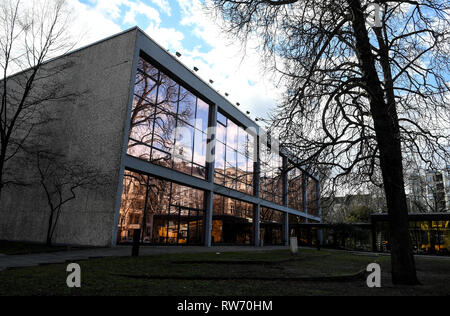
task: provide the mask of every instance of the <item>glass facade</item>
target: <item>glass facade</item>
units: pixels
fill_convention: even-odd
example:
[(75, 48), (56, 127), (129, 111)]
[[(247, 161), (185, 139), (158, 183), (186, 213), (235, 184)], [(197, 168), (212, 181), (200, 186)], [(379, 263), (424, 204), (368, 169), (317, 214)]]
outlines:
[(284, 218), (284, 213), (282, 212), (263, 207), (261, 207), (260, 214), (260, 240), (263, 240), (265, 245), (280, 245), (284, 244), (283, 232)]
[[(259, 238), (267, 245), (284, 244), (283, 228), (285, 212), (261, 207), (259, 219), (254, 217), (255, 205), (244, 201), (255, 194), (255, 169), (260, 161), (260, 198), (279, 205), (284, 205), (283, 192), (288, 192), (289, 208), (303, 212), (303, 192), (302, 171), (294, 166), (288, 174), (288, 188), (283, 189), (284, 181), (283, 156), (278, 152), (272, 152), (266, 144), (260, 144), (255, 132), (247, 129), (234, 118), (230, 117), (219, 109), (215, 118), (210, 117), (211, 105), (176, 79), (142, 53), (138, 63), (131, 113), (127, 154), (149, 163), (171, 169), (193, 177), (240, 192), (239, 196), (229, 193), (240, 200), (214, 193), (211, 242), (217, 244), (236, 244), (249, 245), (255, 241), (254, 221), (260, 221)], [(192, 188), (190, 178), (180, 174), (176, 180), (166, 176), (156, 167), (158, 178), (131, 171), (125, 171), (118, 229), (118, 241), (122, 243), (131, 242), (135, 230), (141, 230), (141, 242), (151, 244), (205, 244), (204, 228), (206, 197), (205, 191)], [(213, 135), (208, 135), (208, 126), (216, 125), (213, 171), (211, 169), (212, 180), (207, 175), (207, 139), (213, 139)], [(311, 212), (318, 211), (316, 186), (308, 183), (305, 189), (314, 191), (308, 193), (308, 207)], [(126, 169), (140, 170), (133, 160), (127, 160)], [(194, 186), (208, 190), (199, 181)]]
[(294, 210), (303, 211), (303, 172), (298, 168), (293, 167), (288, 173), (288, 206)]
[(197, 97), (187, 89), (175, 81), (169, 76), (150, 63), (140, 57), (135, 85), (130, 128), (128, 149), (127, 153), (132, 156), (197, 177), (206, 179), (206, 153), (209, 110), (209, 104)]
[(215, 162), (214, 183), (251, 195), (253, 195), (253, 176), (254, 164), (253, 149), (255, 145), (254, 136), (247, 132), (243, 127), (239, 126), (218, 111), (217, 120), (215, 154)]
[(317, 182), (316, 180), (309, 177), (306, 178), (307, 194), (307, 210), (308, 214), (315, 216), (319, 216), (319, 211), (318, 204), (319, 202), (318, 198), (319, 198), (317, 190)]
[(277, 204), (282, 205), (283, 203), (283, 160), (279, 153), (271, 151), (265, 144), (260, 144), (260, 186), (261, 198)]
[(254, 211), (252, 204), (215, 194), (213, 202), (213, 211), (212, 234), (212, 243), (221, 244), (252, 244)]
[(168, 181), (160, 180), (127, 170), (124, 176), (122, 198), (118, 231), (118, 243), (124, 243), (131, 242), (133, 237), (133, 231), (137, 229), (141, 230), (141, 242), (152, 244), (202, 244), (204, 236), (203, 224), (204, 220), (204, 192), (189, 187), (176, 184)]
[[(409, 225), (409, 231), (414, 253), (419, 254), (429, 254), (450, 255), (450, 221), (446, 220), (435, 221), (421, 220), (414, 221), (410, 220)], [(378, 222), (376, 226), (376, 245), (377, 251), (384, 252), (391, 250), (391, 244), (389, 230), (389, 226), (387, 221)]]

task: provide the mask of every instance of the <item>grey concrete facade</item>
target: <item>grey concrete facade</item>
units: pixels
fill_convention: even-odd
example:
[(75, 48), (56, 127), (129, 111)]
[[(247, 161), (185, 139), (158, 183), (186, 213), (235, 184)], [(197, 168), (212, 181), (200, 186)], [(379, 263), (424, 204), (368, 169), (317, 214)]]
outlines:
[[(287, 191), (283, 190), (285, 197), (281, 205), (261, 199), (258, 183), (254, 195), (248, 195), (214, 184), (213, 167), (208, 168), (208, 180), (203, 180), (131, 157), (126, 154), (134, 87), (138, 59), (141, 52), (149, 56), (166, 71), (208, 101), (212, 107), (210, 123), (214, 124), (218, 109), (238, 121), (242, 126), (259, 131), (259, 126), (169, 53), (153, 41), (137, 27), (89, 46), (50, 62), (55, 63), (64, 58), (72, 58), (75, 63), (71, 71), (71, 76), (62, 78), (67, 81), (67, 88), (86, 92), (74, 103), (55, 110), (58, 115), (58, 121), (53, 130), (55, 137), (52, 142), (68, 156), (94, 166), (107, 175), (109, 181), (97, 189), (80, 192), (76, 199), (65, 206), (53, 241), (58, 244), (105, 246), (112, 246), (116, 244), (124, 170), (130, 170), (204, 190), (206, 197), (205, 246), (211, 246), (212, 201), (214, 194), (219, 194), (253, 204), (258, 218), (261, 206), (284, 212), (285, 216), (283, 233), (286, 244), (288, 242), (289, 230), (288, 214), (296, 215), (319, 222), (320, 218), (288, 207)], [(31, 185), (23, 188), (11, 187), (3, 193), (0, 202), (0, 239), (44, 242), (47, 226), (47, 209), (45, 197), (39, 185)], [(259, 222), (254, 222), (254, 244), (259, 246)], [(208, 146), (213, 146), (215, 140), (211, 139)]]
[[(132, 68), (137, 30), (131, 30), (110, 39), (105, 40), (51, 61), (44, 66), (51, 67), (68, 59), (74, 62), (69, 73), (59, 79), (65, 81), (67, 90), (82, 93), (72, 104), (49, 104), (50, 109), (55, 115), (56, 122), (51, 125), (52, 146), (60, 149), (62, 154), (68, 157), (90, 165), (106, 175), (105, 185), (93, 190), (79, 192), (76, 199), (65, 205), (53, 241), (58, 244), (110, 246), (114, 222), (114, 215), (124, 137), (130, 83), (134, 81), (132, 77)], [(35, 170), (28, 166), (26, 176), (31, 184), (24, 187), (8, 186), (2, 194), (0, 209), (0, 240), (11, 240), (45, 242), (49, 211), (43, 190), (33, 179)]]

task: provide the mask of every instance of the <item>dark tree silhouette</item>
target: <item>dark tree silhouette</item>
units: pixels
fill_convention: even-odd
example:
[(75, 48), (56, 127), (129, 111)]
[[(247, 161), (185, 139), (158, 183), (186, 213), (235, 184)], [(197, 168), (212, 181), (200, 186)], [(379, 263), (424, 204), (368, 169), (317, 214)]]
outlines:
[[(392, 278), (394, 284), (417, 284), (415, 264), (408, 229), (408, 218), (402, 159), (414, 151), (427, 165), (440, 164), (449, 157), (448, 146), (450, 113), (449, 106), (450, 7), (448, 2), (435, 0), (402, 1), (376, 0), (372, 2), (364, 0), (213, 0), (208, 9), (223, 17), (225, 31), (235, 39), (240, 39), (245, 43), (259, 41), (262, 57), (268, 71), (279, 74), (280, 82), (287, 90), (277, 112), (272, 118), (272, 129), (279, 132), (281, 142), (308, 164), (330, 168), (334, 181), (363, 183), (371, 181), (384, 187), (390, 221)], [(370, 23), (375, 4), (382, 9), (379, 24)]]
[(74, 64), (68, 58), (63, 62), (45, 66), (45, 62), (50, 58), (68, 52), (74, 45), (68, 32), (70, 21), (70, 13), (67, 9), (65, 0), (55, 0), (35, 2), (14, 0), (5, 0), (0, 3), (0, 96), (1, 100), (0, 115), (0, 196), (4, 186), (9, 184), (24, 185), (23, 181), (15, 176), (15, 171), (11, 169), (12, 161), (19, 157), (21, 152), (38, 127), (47, 123), (50, 119), (46, 112), (46, 106), (57, 101), (67, 100), (76, 94), (65, 91), (63, 82), (59, 80), (61, 73), (67, 71)]
[(92, 189), (107, 184), (106, 177), (97, 170), (89, 167), (83, 162), (69, 160), (65, 157), (45, 150), (39, 150), (29, 154), (34, 160), (38, 174), (38, 181), (45, 194), (46, 199), (49, 209), (48, 226), (46, 240), (47, 245), (51, 247), (54, 234), (65, 205), (76, 198), (80, 189)]

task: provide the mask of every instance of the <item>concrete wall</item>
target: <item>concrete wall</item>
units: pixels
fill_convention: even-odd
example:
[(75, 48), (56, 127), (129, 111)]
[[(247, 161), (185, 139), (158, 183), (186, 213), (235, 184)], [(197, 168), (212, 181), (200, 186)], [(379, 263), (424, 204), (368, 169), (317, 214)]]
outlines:
[[(46, 140), (69, 160), (80, 161), (106, 175), (105, 184), (89, 190), (79, 190), (76, 198), (64, 206), (53, 241), (58, 244), (110, 246), (112, 241), (117, 193), (123, 147), (126, 118), (130, 97), (130, 85), (134, 80), (132, 73), (136, 44), (136, 29), (134, 29), (52, 61), (44, 67), (51, 67), (70, 60), (75, 64), (59, 79), (65, 81), (65, 90), (81, 94), (71, 101), (47, 105), (56, 120), (45, 128), (50, 136)], [(15, 168), (20, 176), (27, 178), (29, 185), (23, 186), (9, 186), (3, 190), (0, 202), (0, 240), (11, 240), (45, 242), (49, 210), (43, 189), (35, 180), (36, 175), (32, 165), (25, 165), (19, 159), (10, 166), (11, 170)]]

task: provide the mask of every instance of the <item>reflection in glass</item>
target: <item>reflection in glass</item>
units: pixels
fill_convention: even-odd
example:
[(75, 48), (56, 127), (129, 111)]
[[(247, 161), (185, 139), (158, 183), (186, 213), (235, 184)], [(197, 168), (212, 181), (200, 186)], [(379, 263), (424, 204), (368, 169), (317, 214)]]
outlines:
[(260, 236), (261, 240), (264, 240), (264, 245), (281, 245), (284, 243), (283, 236), (284, 214), (283, 212), (278, 211), (263, 207), (261, 207), (260, 214)]
[(280, 154), (272, 152), (268, 147), (263, 144), (260, 151), (260, 157), (261, 162), (260, 166), (260, 179), (261, 197), (266, 200), (279, 204), (283, 204), (283, 185), (282, 180), (283, 160)]
[(307, 180), (307, 206), (308, 214), (315, 215), (313, 216), (318, 216), (318, 203), (317, 186), (317, 182), (315, 179), (308, 177)]
[(197, 99), (196, 123), (196, 128), (204, 133), (206, 133), (207, 132), (209, 116), (209, 104), (200, 99)]
[(215, 194), (213, 202), (213, 214), (212, 237), (212, 243), (233, 244), (252, 244), (253, 228), (253, 205), (249, 203), (243, 202)]
[(195, 113), (196, 107), (196, 97), (190, 92), (183, 87), (180, 88), (180, 93), (178, 110), (178, 114), (179, 118), (183, 120), (185, 122), (193, 126), (194, 126)]
[[(132, 156), (197, 177), (206, 179), (206, 152), (207, 136), (201, 132), (206, 132), (208, 126), (209, 110), (210, 105), (198, 98), (186, 88), (182, 87), (168, 75), (160, 71), (150, 63), (140, 57), (136, 78), (134, 99), (132, 109), (128, 148), (127, 153)], [(177, 129), (179, 135), (175, 135)]]
[(303, 175), (302, 171), (298, 168), (292, 168), (288, 173), (288, 197), (289, 207), (302, 212), (306, 211), (303, 209)]
[(141, 228), (141, 242), (152, 244), (203, 244), (204, 198), (204, 192), (188, 187), (175, 184), (168, 181), (159, 180), (127, 170), (124, 175), (122, 198), (118, 231), (118, 242), (123, 243), (132, 242), (133, 230)]
[(216, 135), (217, 139), (215, 153), (215, 183), (226, 186), (228, 188), (236, 190), (253, 196), (253, 161), (250, 155), (249, 144), (250, 138), (253, 142), (253, 137), (243, 129), (227, 118), (219, 112), (217, 118), (217, 124)]

